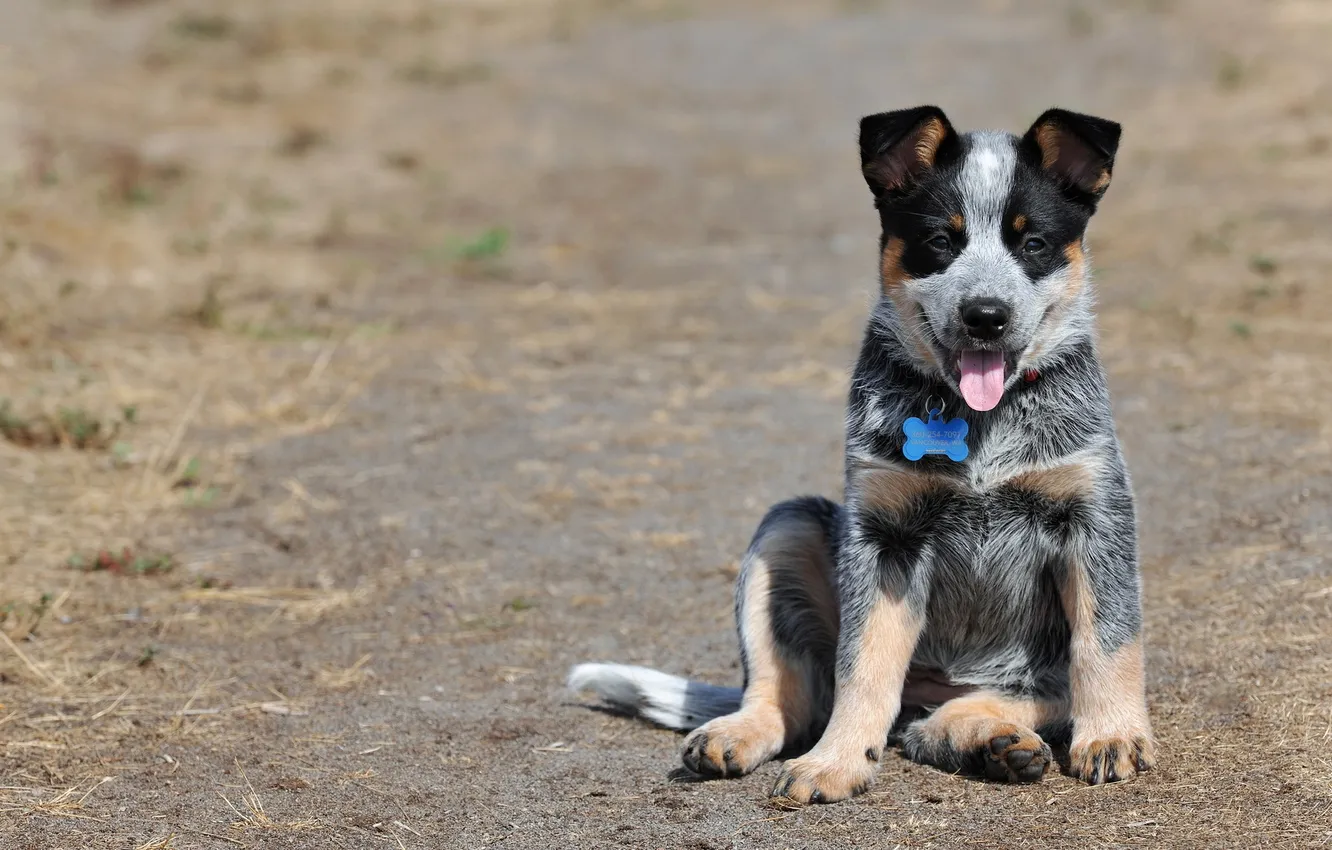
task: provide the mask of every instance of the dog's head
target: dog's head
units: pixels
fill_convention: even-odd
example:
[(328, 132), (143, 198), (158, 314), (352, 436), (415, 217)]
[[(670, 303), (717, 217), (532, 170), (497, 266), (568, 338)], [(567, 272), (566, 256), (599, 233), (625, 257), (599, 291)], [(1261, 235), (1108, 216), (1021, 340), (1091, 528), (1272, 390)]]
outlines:
[(953, 384), (973, 410), (992, 410), (1019, 375), (1090, 329), (1090, 307), (1083, 239), (1088, 222), (1109, 183), (1120, 132), (1118, 123), (1054, 108), (1041, 115), (1023, 137), (993, 132), (958, 134), (940, 108), (928, 106), (867, 116), (859, 124), (863, 174), (874, 195), (882, 222), (881, 263), (883, 296), (876, 320), (898, 338), (915, 367)]

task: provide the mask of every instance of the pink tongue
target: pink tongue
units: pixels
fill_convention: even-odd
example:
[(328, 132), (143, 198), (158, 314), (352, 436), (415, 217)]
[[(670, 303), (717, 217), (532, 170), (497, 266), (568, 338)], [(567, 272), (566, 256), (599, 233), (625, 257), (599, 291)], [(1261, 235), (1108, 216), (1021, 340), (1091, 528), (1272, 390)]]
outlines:
[(1001, 400), (1004, 390), (1004, 355), (1000, 352), (973, 350), (964, 350), (961, 356), (961, 370), (960, 389), (965, 401), (973, 410), (984, 411), (993, 409)]

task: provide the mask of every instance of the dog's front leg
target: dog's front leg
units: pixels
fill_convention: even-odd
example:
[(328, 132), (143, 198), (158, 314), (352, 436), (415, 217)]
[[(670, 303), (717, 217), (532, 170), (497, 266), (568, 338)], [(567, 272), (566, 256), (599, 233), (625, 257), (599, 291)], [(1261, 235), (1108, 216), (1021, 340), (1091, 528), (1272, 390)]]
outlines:
[(1124, 779), (1153, 767), (1155, 751), (1145, 697), (1139, 573), (1131, 507), (1102, 516), (1102, 528), (1074, 528), (1061, 586), (1062, 604), (1071, 629), (1070, 682), (1073, 735), (1070, 750), (1071, 773), (1093, 785)]
[(902, 591), (899, 595), (885, 590), (877, 557), (860, 546), (846, 546), (842, 556), (841, 575), (842, 623), (839, 637), (834, 706), (828, 726), (815, 747), (805, 755), (786, 762), (771, 795), (802, 803), (828, 803), (846, 799), (867, 789), (872, 784), (890, 729), (898, 714), (905, 677), (924, 620)]

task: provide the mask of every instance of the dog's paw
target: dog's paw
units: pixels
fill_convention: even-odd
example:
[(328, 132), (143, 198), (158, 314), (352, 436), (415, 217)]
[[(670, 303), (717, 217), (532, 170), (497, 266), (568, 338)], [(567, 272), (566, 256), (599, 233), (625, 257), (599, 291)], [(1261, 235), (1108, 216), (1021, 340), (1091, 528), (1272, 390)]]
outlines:
[(1150, 738), (1143, 736), (1108, 736), (1091, 740), (1075, 740), (1070, 749), (1070, 774), (1094, 785), (1122, 780), (1151, 769), (1155, 762), (1155, 748)]
[(782, 749), (784, 736), (780, 714), (775, 709), (771, 714), (753, 709), (743, 709), (738, 712), (715, 719), (693, 731), (686, 739), (682, 752), (682, 759), (686, 768), (702, 776), (726, 778), (744, 776), (774, 757)]
[(831, 803), (841, 801), (864, 792), (873, 784), (877, 761), (868, 757), (858, 758), (827, 757), (813, 751), (803, 756), (786, 762), (771, 792), (772, 797), (785, 799), (797, 803)]
[(991, 780), (1020, 783), (1037, 782), (1042, 779), (1052, 760), (1051, 749), (1037, 734), (1020, 726), (1007, 724), (992, 731), (993, 735), (983, 749), (983, 753), (986, 776)]

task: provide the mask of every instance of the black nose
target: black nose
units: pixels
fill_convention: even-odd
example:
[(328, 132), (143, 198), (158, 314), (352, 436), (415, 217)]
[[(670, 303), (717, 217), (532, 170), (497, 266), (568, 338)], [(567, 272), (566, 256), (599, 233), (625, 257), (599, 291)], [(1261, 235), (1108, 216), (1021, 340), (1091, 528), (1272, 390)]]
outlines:
[(963, 305), (961, 313), (962, 320), (969, 334), (975, 338), (983, 340), (996, 340), (1004, 334), (1010, 318), (1010, 312), (1007, 305), (995, 298), (980, 298)]

